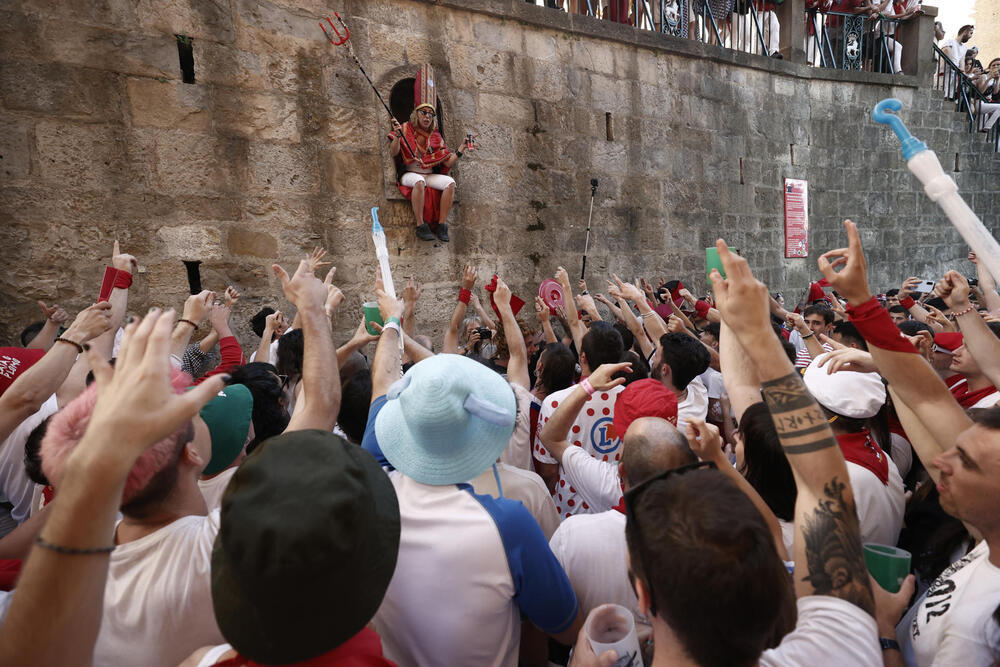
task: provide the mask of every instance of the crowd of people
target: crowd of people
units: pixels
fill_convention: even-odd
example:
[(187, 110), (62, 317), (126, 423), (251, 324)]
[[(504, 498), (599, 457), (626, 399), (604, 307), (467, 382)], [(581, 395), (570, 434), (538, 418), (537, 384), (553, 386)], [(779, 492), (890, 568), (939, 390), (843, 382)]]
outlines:
[[(969, 44), (975, 32), (974, 25), (964, 25), (960, 27), (955, 37), (945, 40), (944, 28), (938, 21), (935, 25), (935, 36), (941, 50), (976, 90), (982, 95), (982, 99), (977, 95), (972, 102), (977, 121), (975, 126), (982, 132), (989, 132), (1000, 117), (1000, 56), (989, 61), (986, 69), (980, 60), (978, 47)], [(958, 79), (945, 71), (943, 65), (939, 65), (938, 74), (947, 97), (954, 99), (960, 91)]]
[[(857, 227), (847, 221), (848, 245), (819, 257), (820, 278), (794, 304), (756, 280), (747, 261), (717, 243), (724, 272), (710, 271), (711, 293), (697, 298), (678, 277), (572, 281), (561, 266), (553, 275), (560, 289), (521, 300), (498, 275), (485, 284), (475, 267), (467, 265), (441, 342), (420, 331), (421, 285), (411, 277), (396, 297), (374, 280), (379, 317), (362, 318), (352, 339), (335, 346), (330, 318), (345, 305), (323, 249), (306, 256), (292, 274), (273, 266), (292, 314), (266, 307), (251, 318), (256, 340), (238, 340), (230, 326), (241, 295), (230, 285), (129, 316), (128, 296), (137, 260), (115, 247), (96, 303), (71, 317), (60, 306), (39, 303), (45, 319), (24, 328), (19, 345), (0, 349), (0, 558), (0, 664), (63, 665), (611, 665), (624, 656), (592, 649), (584, 620), (609, 602), (632, 612), (646, 665), (992, 665), (1000, 662), (1000, 560), (990, 548), (1000, 533), (1000, 293), (981, 263), (974, 281), (952, 270), (934, 282), (914, 277), (881, 294), (871, 289)], [(865, 544), (903, 547), (912, 557), (909, 575), (890, 592), (868, 575)]]

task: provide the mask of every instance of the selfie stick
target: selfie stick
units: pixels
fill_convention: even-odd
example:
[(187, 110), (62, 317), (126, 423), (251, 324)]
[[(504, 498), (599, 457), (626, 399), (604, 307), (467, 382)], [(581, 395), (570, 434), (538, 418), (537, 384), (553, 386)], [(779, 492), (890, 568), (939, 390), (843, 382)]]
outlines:
[(591, 227), (594, 199), (596, 194), (596, 190), (598, 186), (598, 179), (592, 178), (590, 183), (591, 185), (591, 194), (590, 209), (588, 219), (588, 224), (586, 232), (586, 238), (581, 273), (581, 280), (584, 280), (586, 265), (587, 254), (589, 249), (589, 238)]
[(902, 153), (909, 169), (921, 182), (928, 197), (939, 205), (965, 241), (976, 254), (979, 262), (983, 263), (995, 280), (1000, 281), (1000, 245), (960, 195), (955, 181), (944, 173), (936, 154), (928, 148), (926, 144), (912, 136), (899, 117), (886, 111), (899, 111), (902, 107), (902, 101), (890, 97), (878, 103), (871, 115), (876, 122), (889, 125), (902, 143)]

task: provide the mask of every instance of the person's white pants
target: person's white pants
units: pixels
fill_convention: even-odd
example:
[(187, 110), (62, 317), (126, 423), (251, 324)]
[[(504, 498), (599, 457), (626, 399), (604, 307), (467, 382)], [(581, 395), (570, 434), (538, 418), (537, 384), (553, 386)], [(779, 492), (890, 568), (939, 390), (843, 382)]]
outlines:
[(893, 73), (897, 74), (902, 72), (901, 62), (902, 50), (902, 45), (892, 37), (884, 36), (884, 40), (892, 55), (893, 69)]
[[(779, 50), (780, 38), (780, 26), (776, 13), (772, 11), (758, 13), (758, 18), (760, 25), (769, 54), (773, 54)], [(741, 48), (751, 53), (760, 53), (760, 41), (757, 31), (757, 26), (751, 14), (741, 16), (740, 34), (739, 39)]]
[(433, 189), (442, 191), (455, 184), (455, 180), (451, 177), (443, 174), (423, 174), (412, 172), (407, 172), (402, 175), (400, 182), (404, 187), (413, 187), (418, 183), (425, 183), (425, 186)]

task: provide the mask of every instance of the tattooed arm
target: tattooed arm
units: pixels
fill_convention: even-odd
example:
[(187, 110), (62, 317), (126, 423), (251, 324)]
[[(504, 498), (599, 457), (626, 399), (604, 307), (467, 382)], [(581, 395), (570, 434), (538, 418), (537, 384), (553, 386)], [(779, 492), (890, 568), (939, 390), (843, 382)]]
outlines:
[(728, 278), (713, 270), (711, 277), (717, 305), (725, 323), (734, 334), (755, 367), (782, 446), (792, 468), (798, 488), (795, 510), (795, 588), (797, 597), (827, 595), (844, 599), (874, 616), (874, 604), (863, 555), (853, 495), (842, 453), (823, 414), (789, 361), (769, 323), (767, 287), (754, 278), (745, 259), (730, 253), (725, 243), (720, 240), (717, 245)]

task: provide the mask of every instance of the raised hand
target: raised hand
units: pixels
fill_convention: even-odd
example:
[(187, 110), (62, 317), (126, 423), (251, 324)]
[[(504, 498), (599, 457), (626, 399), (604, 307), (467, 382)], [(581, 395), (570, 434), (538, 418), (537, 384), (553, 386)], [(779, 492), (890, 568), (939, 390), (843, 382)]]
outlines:
[(402, 318), (405, 306), (402, 299), (390, 297), (385, 291), (380, 275), (376, 279), (375, 288), (375, 292), (383, 322), (388, 322), (390, 318), (394, 317), (398, 319)]
[(231, 308), (223, 302), (216, 302), (209, 313), (209, 320), (212, 326), (221, 337), (225, 337), (224, 332), (229, 332), (229, 321), (231, 314)]
[(631, 362), (624, 362), (612, 364), (602, 364), (587, 378), (594, 389), (598, 391), (605, 391), (625, 383), (625, 378), (612, 378), (615, 374), (623, 370), (631, 374), (632, 370)]
[(498, 278), (496, 289), (494, 293), (494, 301), (499, 308), (500, 305), (509, 307), (511, 298), (511, 290), (502, 279)]
[(655, 294), (654, 290), (652, 286), (646, 282), (645, 278), (640, 278), (640, 287), (642, 290), (650, 300), (654, 300)]
[(318, 247), (312, 251), (311, 256), (307, 256), (306, 260), (309, 264), (310, 271), (314, 273), (318, 269), (324, 266), (331, 264), (331, 262), (323, 261), (327, 254), (326, 249)]
[(113, 448), (117, 456), (134, 460), (147, 448), (174, 432), (190, 419), (214, 396), (221, 390), (229, 376), (217, 374), (183, 394), (175, 394), (171, 384), (171, 366), (169, 354), (170, 337), (174, 322), (174, 310), (162, 312), (153, 307), (144, 319), (127, 324), (114, 370), (95, 348), (87, 355), (98, 386), (98, 397), (84, 437), (101, 447)]
[(470, 264), (466, 264), (463, 270), (462, 283), (462, 289), (470, 290), (474, 287), (477, 277), (477, 268)]
[(231, 308), (236, 302), (240, 296), (239, 292), (232, 286), (227, 286), (227, 287), (224, 293), (224, 300), (226, 307)]
[(799, 313), (789, 312), (786, 318), (787, 324), (798, 331), (803, 334), (807, 334), (810, 330), (804, 319)]
[(56, 304), (54, 304), (50, 307), (45, 304), (44, 302), (39, 300), (38, 304), (43, 314), (44, 319), (48, 320), (57, 325), (63, 325), (68, 319), (68, 314), (64, 309)]
[(955, 331), (956, 329), (955, 325), (938, 309), (926, 303), (922, 305), (928, 312), (927, 317), (941, 325), (944, 331)]
[(577, 282), (579, 290), (582, 293), (587, 293), (588, 291), (587, 285), (585, 280), (581, 279)]
[(685, 435), (692, 451), (703, 461), (721, 462), (725, 457), (721, 435), (718, 428), (699, 419), (688, 419)]
[(728, 246), (720, 239), (715, 243), (727, 277), (723, 278), (717, 270), (713, 269), (710, 275), (716, 302), (716, 306), (725, 322), (746, 347), (753, 345), (755, 337), (765, 334), (774, 335), (770, 325), (769, 293), (766, 286), (754, 277), (745, 258), (730, 252)]
[(903, 299), (908, 296), (912, 296), (915, 292), (915, 288), (921, 281), (921, 279), (917, 277), (908, 277), (902, 284), (899, 289), (897, 296), (899, 299)]
[[(285, 324), (284, 316), (281, 311), (276, 311), (265, 318), (265, 330), (271, 332), (272, 334), (284, 328)], [(269, 336), (264, 336), (263, 340), (270, 340)]]
[(667, 319), (666, 325), (668, 332), (673, 333), (685, 333), (685, 327), (681, 319), (673, 315), (672, 315)]
[(550, 312), (548, 307), (540, 296), (535, 296), (535, 310), (538, 318), (541, 323), (548, 322), (550, 319)]
[(592, 296), (588, 294), (581, 294), (574, 297), (576, 303), (579, 310), (586, 312), (593, 311), (597, 312), (596, 305)]
[(193, 322), (198, 325), (206, 318), (213, 305), (215, 298), (215, 291), (204, 290), (197, 294), (189, 296), (186, 301), (183, 309), (182, 318)]
[(978, 265), (978, 259), (976, 254), (973, 250), (968, 253), (968, 260), (974, 264)]
[[(856, 225), (847, 219), (844, 223), (848, 239), (848, 247), (836, 249), (823, 254), (818, 260), (819, 268), (833, 288), (839, 293), (845, 296), (851, 305), (858, 306), (871, 299), (871, 294), (868, 286), (866, 262)], [(838, 267), (843, 267), (841, 271), (836, 271)]]
[(331, 284), (326, 286), (327, 292), (327, 297), (324, 304), (324, 308), (328, 316), (332, 316), (337, 307), (343, 302), (344, 296), (341, 290), (336, 286)]
[[(615, 274), (613, 274), (616, 290), (621, 297), (633, 302), (637, 302), (645, 299), (643, 291), (636, 285), (624, 282)], [(609, 286), (609, 293), (614, 293)]]
[(964, 310), (970, 305), (969, 295), (971, 290), (970, 286), (966, 278), (956, 271), (950, 269), (935, 286), (935, 290), (941, 297), (953, 312)]
[(63, 336), (78, 343), (82, 343), (93, 339), (109, 330), (111, 326), (110, 318), (112, 309), (110, 302), (105, 301), (93, 305), (81, 311), (74, 320)]
[(564, 292), (567, 296), (572, 293), (570, 279), (568, 273), (564, 267), (559, 266), (554, 275), (555, 279), (564, 288)]
[(839, 371), (872, 372), (879, 372), (870, 353), (859, 349), (846, 347), (836, 349), (824, 355), (817, 364), (819, 368), (825, 368), (829, 375)]
[(112, 261), (112, 267), (119, 270), (123, 270), (134, 274), (137, 267), (137, 261), (135, 257), (129, 254), (120, 253), (119, 241), (115, 240), (113, 248)]
[(403, 299), (408, 309), (412, 310), (422, 293), (422, 287), (420, 283), (416, 282), (413, 276), (410, 276), (403, 290)]
[[(348, 344), (359, 348), (369, 343), (377, 341), (380, 336), (374, 335), (368, 333), (365, 320), (363, 315), (362, 319)], [(369, 323), (380, 332), (382, 326), (375, 322)]]
[(327, 297), (327, 287), (315, 276), (309, 257), (300, 262), (293, 276), (289, 277), (287, 273), (281, 266), (276, 264), (272, 265), (272, 269), (282, 284), (283, 291), (287, 299), (300, 310), (305, 311), (311, 308), (317, 310), (323, 308)]

